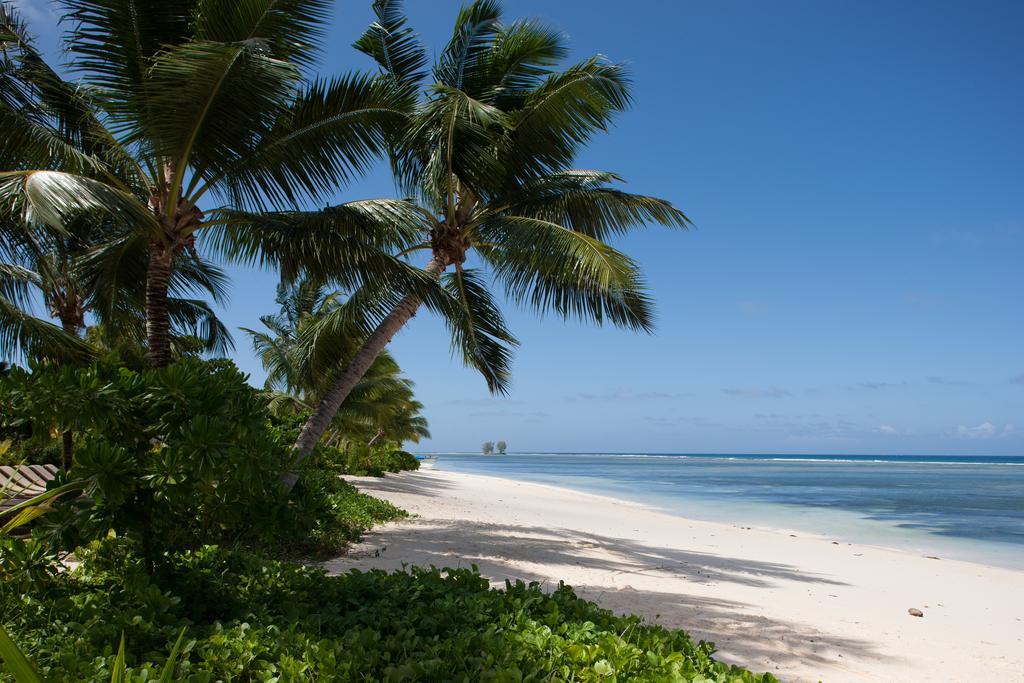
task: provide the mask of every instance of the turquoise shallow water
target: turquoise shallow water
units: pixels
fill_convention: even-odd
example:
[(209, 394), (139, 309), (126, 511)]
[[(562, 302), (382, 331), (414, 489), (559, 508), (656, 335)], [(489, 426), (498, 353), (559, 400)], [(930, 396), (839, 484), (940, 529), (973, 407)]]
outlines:
[(783, 528), (814, 533), (849, 542), (866, 543), (920, 553), (1024, 569), (1024, 457), (995, 458), (906, 456), (673, 455), (657, 454), (527, 453), (506, 455), (438, 454), (438, 469), (490, 475), (561, 486), (637, 501), (682, 516), (744, 525)]

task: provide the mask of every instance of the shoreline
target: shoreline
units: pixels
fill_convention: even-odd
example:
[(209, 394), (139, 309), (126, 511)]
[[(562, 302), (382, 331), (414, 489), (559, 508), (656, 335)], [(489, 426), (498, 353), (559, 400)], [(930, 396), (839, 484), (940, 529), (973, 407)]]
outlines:
[[(995, 569), (1019, 572), (1024, 576), (1024, 567), (1008, 566), (992, 562), (948, 556), (937, 557), (926, 553), (931, 551), (910, 550), (876, 543), (848, 539), (841, 533), (830, 535), (817, 531), (774, 524), (763, 524), (752, 522), (747, 526), (736, 522), (710, 518), (691, 517), (666, 507), (661, 507), (653, 503), (644, 503), (629, 498), (597, 493), (571, 487), (486, 474), (454, 472), (436, 469), (434, 462), (421, 466), (421, 470), (458, 474), (481, 479), (495, 480), (495, 482), (510, 482), (522, 483), (556, 492), (570, 493), (627, 506), (633, 506), (644, 511), (665, 515), (689, 522), (719, 526), (725, 528), (750, 530), (816, 539), (830, 543), (837, 542), (841, 545), (854, 546), (899, 554), (914, 557), (973, 565)], [(765, 505), (787, 505), (783, 503), (773, 504), (765, 503)]]
[[(405, 564), (465, 567), (474, 564), (498, 586), (507, 578), (539, 581), (553, 587), (562, 579), (584, 597), (616, 612), (633, 613), (716, 643), (720, 659), (777, 675), (784, 681), (864, 681), (991, 680), (1024, 681), (1024, 610), (1014, 611), (1013, 597), (1024, 587), (1023, 571), (951, 559), (937, 560), (896, 549), (847, 543), (804, 532), (688, 519), (637, 502), (555, 486), (427, 468), (382, 478), (348, 478), (363, 491), (390, 501), (416, 515), (411, 519), (381, 526), (345, 555), (324, 564), (331, 572), (372, 568), (399, 569)], [(909, 616), (910, 607), (924, 611), (924, 618)]]

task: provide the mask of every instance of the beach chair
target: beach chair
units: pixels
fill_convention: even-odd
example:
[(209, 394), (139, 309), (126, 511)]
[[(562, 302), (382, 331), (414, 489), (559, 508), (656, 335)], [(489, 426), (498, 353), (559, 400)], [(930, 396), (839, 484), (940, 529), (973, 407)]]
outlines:
[(25, 465), (23, 466), (0, 466), (0, 512), (6, 509), (45, 492), (48, 482), (56, 476), (57, 469), (56, 465)]

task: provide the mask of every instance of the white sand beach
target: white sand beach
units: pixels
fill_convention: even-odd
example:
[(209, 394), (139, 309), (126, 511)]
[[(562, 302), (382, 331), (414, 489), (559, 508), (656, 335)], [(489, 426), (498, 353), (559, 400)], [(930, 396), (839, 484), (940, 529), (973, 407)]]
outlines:
[[(398, 569), (404, 564), (462, 567), (474, 564), (497, 584), (514, 577), (555, 585), (562, 578), (581, 594), (616, 612), (634, 613), (717, 643), (719, 659), (774, 673), (784, 681), (1024, 681), (1024, 572), (845, 543), (799, 533), (688, 520), (628, 502), (558, 488), (490, 477), (426, 469), (382, 478), (349, 478), (363, 490), (397, 504), (416, 516), (411, 520), (381, 526), (343, 557), (325, 563), (330, 572), (374, 568)], [(923, 617), (908, 615), (908, 608), (921, 609)]]

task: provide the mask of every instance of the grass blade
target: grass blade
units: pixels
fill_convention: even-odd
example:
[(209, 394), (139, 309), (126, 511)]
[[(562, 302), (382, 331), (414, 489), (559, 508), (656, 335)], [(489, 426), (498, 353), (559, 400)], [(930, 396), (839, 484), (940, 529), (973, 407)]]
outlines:
[(183, 627), (175, 644), (165, 664), (158, 683), (172, 683), (177, 660), (182, 646), (187, 627)]
[(15, 683), (44, 683), (44, 681), (36, 671), (32, 665), (2, 627), (0, 627), (0, 657), (4, 662), (8, 671), (14, 676)]

